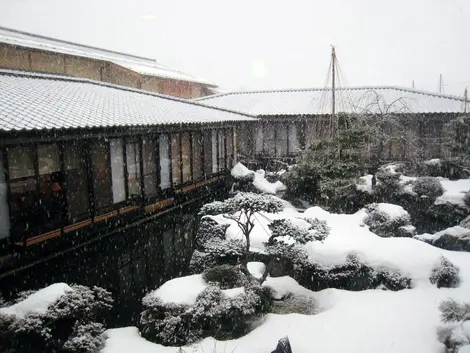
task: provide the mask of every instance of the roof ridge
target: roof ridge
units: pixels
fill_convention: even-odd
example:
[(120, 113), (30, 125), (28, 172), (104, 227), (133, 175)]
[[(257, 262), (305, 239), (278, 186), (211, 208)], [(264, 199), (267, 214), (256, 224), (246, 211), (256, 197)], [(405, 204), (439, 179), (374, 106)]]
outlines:
[(188, 104), (195, 105), (210, 109), (232, 113), (246, 116), (252, 118), (256, 118), (256, 116), (252, 114), (224, 108), (216, 107), (200, 103), (192, 99), (186, 99), (153, 92), (143, 90), (125, 86), (118, 85), (100, 81), (85, 78), (70, 76), (62, 74), (55, 74), (31, 71), (23, 70), (12, 70), (0, 68), (0, 75), (17, 76), (42, 79), (59, 80), (65, 81), (85, 83), (131, 92), (147, 95)]
[[(392, 89), (402, 91), (406, 91), (431, 96), (444, 98), (458, 100), (463, 102), (464, 98), (454, 95), (438, 93), (422, 90), (415, 89), (392, 85), (388, 86), (362, 86), (342, 87), (336, 88), (336, 91), (341, 90), (341, 91), (348, 90), (363, 90), (386, 89)], [(195, 98), (194, 101), (203, 101), (230, 95), (254, 94), (269, 93), (294, 92), (321, 91), (331, 90), (331, 87), (327, 87), (319, 88), (311, 87), (313, 88), (305, 88), (283, 89), (262, 90), (252, 91), (235, 91), (216, 94), (204, 97)]]
[(117, 51), (93, 46), (64, 40), (46, 36), (41, 35), (15, 29), (0, 26), (0, 30), (3, 30), (19, 34), (26, 35), (42, 39), (50, 40), (55, 41), (59, 43), (68, 44), (79, 46), (85, 48), (99, 50), (110, 53), (115, 54), (123, 55), (134, 58), (148, 60), (156, 62), (158, 64), (155, 59), (137, 55)]

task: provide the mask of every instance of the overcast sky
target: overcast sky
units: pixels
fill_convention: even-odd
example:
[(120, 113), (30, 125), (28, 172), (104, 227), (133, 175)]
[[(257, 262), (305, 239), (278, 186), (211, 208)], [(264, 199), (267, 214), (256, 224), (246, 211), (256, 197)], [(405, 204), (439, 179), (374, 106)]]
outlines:
[(12, 28), (104, 48), (155, 58), (158, 62), (191, 74), (209, 79), (224, 89), (235, 90), (316, 87), (324, 87), (330, 59), (330, 44), (335, 44), (340, 65), (349, 86), (370, 85), (396, 85), (410, 87), (414, 79), (416, 88), (434, 91), (438, 91), (439, 73), (443, 74), (444, 92), (462, 96), (465, 87), (470, 85), (470, 0), (238, 0), (234, 1), (210, 0), (0, 0), (0, 26)]

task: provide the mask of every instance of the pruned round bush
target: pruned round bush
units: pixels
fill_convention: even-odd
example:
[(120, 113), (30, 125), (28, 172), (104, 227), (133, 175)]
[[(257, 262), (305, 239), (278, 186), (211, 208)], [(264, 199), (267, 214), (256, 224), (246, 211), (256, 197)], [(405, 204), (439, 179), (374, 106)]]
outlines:
[(375, 203), (366, 206), (367, 216), (363, 223), (369, 226), (370, 231), (382, 237), (397, 237), (403, 235), (409, 236), (399, 229), (405, 226), (410, 226), (410, 215), (400, 206), (391, 204), (379, 203)]
[(426, 196), (432, 198), (436, 198), (440, 196), (444, 193), (444, 189), (441, 183), (437, 178), (433, 177), (421, 177), (416, 179), (413, 183), (412, 191), (421, 196)]
[[(67, 290), (40, 312), (26, 311), (19, 313), (11, 306), (3, 308), (0, 312), (0, 352), (31, 352), (31, 347), (38, 352), (57, 352), (94, 353), (99, 351), (104, 345), (104, 340), (101, 336), (105, 329), (101, 323), (97, 322), (106, 310), (110, 309), (112, 304), (111, 294), (102, 288), (96, 287), (90, 288), (78, 285), (70, 286), (63, 285)], [(16, 299), (15, 304), (21, 306), (24, 299), (33, 294), (37, 295), (41, 291), (30, 291), (20, 295), (20, 300)], [(41, 294), (43, 301), (46, 294)], [(28, 308), (25, 303), (23, 308)], [(43, 293), (47, 293), (45, 288)]]
[(168, 346), (181, 346), (192, 343), (209, 336), (222, 340), (238, 338), (252, 330), (260, 317), (270, 309), (272, 301), (272, 296), (269, 288), (260, 286), (256, 281), (251, 281), (235, 293), (228, 294), (218, 286), (210, 285), (201, 292), (193, 305), (168, 303), (164, 303), (158, 298), (148, 295), (142, 301), (144, 308), (139, 325), (142, 336), (149, 341)]
[(214, 284), (218, 286), (222, 289), (228, 289), (240, 287), (247, 285), (249, 281), (245, 273), (243, 273), (240, 266), (235, 266), (224, 264), (207, 269), (202, 275), (204, 280), (208, 283)]
[(430, 277), (430, 282), (435, 285), (439, 288), (443, 287), (452, 288), (458, 287), (460, 282), (459, 273), (459, 269), (446, 258), (445, 257), (441, 257), (440, 263), (433, 268)]

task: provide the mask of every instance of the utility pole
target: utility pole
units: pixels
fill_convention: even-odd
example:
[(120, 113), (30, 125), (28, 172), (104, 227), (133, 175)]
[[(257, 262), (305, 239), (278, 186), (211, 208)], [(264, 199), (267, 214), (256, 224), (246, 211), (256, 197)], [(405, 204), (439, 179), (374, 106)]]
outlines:
[(443, 92), (443, 87), (442, 74), (440, 74), (439, 83), (439, 93), (442, 94)]
[(335, 117), (335, 73), (336, 59), (335, 48), (332, 44), (331, 60), (332, 68), (332, 119), (336, 118)]
[(415, 82), (416, 81), (412, 80), (412, 88), (415, 89)]

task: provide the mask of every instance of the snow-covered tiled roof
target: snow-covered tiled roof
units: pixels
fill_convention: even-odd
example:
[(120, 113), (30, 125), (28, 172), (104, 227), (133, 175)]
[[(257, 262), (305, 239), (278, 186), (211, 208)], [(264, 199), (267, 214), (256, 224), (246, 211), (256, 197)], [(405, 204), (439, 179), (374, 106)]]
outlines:
[(199, 83), (211, 86), (216, 86), (214, 83), (202, 78), (193, 76), (170, 68), (159, 63), (153, 59), (112, 51), (60, 40), (6, 28), (0, 26), (0, 43), (4, 43), (17, 46), (58, 53), (100, 60), (108, 61), (145, 75)]
[[(460, 97), (433, 93), (419, 90), (395, 87), (358, 87), (356, 88), (342, 88), (336, 89), (336, 112), (343, 112), (348, 113), (375, 112), (379, 110), (392, 112), (415, 113), (455, 113), (464, 112), (464, 99)], [(195, 100), (205, 104), (257, 115), (302, 115), (327, 114), (331, 113), (331, 89), (325, 88), (317, 89), (301, 89), (227, 93), (204, 97)], [(470, 103), (467, 102), (467, 112), (470, 111)]]
[(6, 70), (0, 70), (0, 131), (30, 130), (64, 128), (73, 128), (143, 126), (171, 124), (190, 124), (228, 122), (254, 120), (252, 116), (223, 109), (205, 106), (199, 103), (125, 87), (118, 86), (90, 80), (65, 76)]

